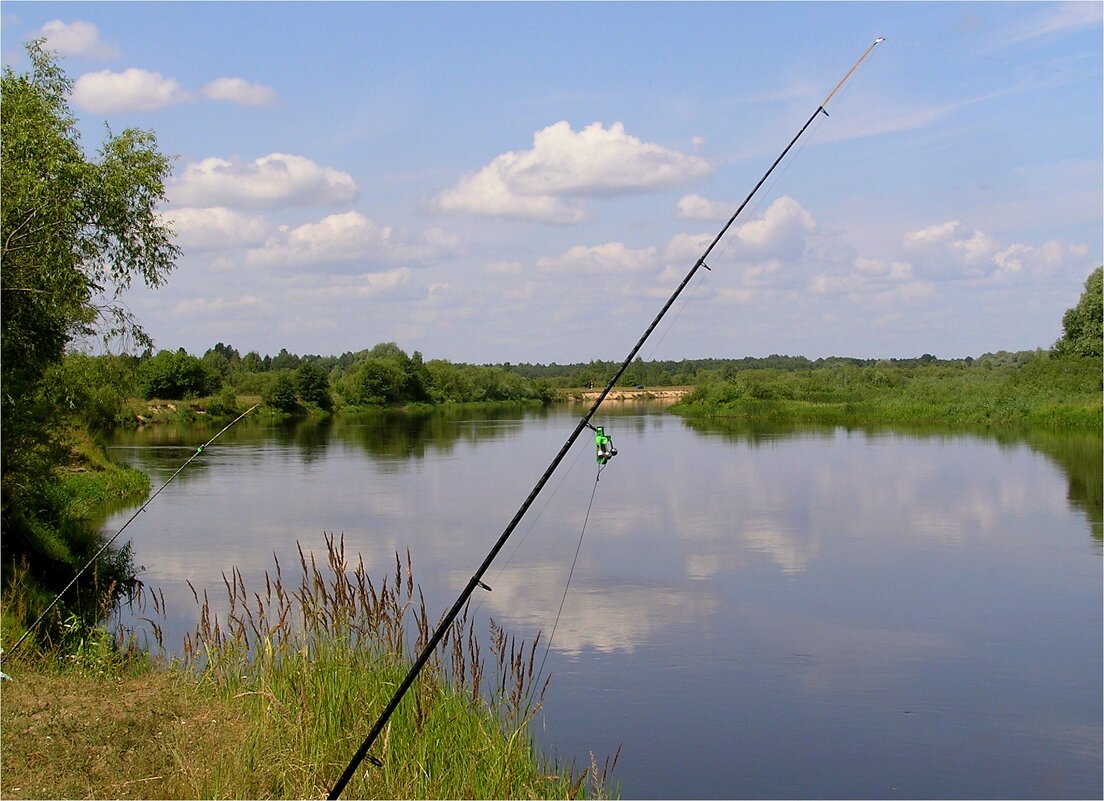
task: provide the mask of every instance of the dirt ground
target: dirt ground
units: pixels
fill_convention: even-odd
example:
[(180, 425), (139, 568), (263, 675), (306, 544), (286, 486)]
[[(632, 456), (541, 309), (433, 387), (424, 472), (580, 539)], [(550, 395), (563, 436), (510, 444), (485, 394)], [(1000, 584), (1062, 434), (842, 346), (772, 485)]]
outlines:
[(112, 678), (12, 672), (13, 681), (3, 681), (0, 696), (0, 798), (161, 798), (186, 797), (195, 792), (189, 773), (208, 769), (198, 754), (216, 755), (229, 744), (239, 724), (232, 711), (184, 685), (168, 672), (155, 672), (136, 677)]
[[(691, 391), (693, 387), (681, 386), (679, 387), (663, 387), (639, 389), (614, 389), (607, 397), (605, 402), (618, 401), (624, 402), (655, 401), (663, 403), (675, 403)], [(569, 401), (579, 400), (585, 402), (592, 402), (597, 399), (600, 394), (601, 390), (580, 389), (568, 391), (567, 396)]]

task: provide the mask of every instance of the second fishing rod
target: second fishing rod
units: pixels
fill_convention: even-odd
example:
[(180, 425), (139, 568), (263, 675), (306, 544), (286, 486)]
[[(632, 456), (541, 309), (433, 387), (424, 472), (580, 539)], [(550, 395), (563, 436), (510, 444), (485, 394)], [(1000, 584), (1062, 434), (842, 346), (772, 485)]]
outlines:
[(591, 426), (590, 421), (608, 395), (620, 380), (645, 343), (701, 267), (711, 269), (706, 262), (713, 251), (758, 191), (818, 116), (827, 114), (826, 105), (883, 39), (879, 37), (867, 49), (813, 113), (776, 159), (696, 261), (625, 358), (616, 372), (577, 424), (470, 579), (452, 606), (444, 616), (371, 728), (364, 740), (331, 790), (328, 799), (338, 799), (365, 757), (378, 767), (383, 762), (367, 754), (403, 698), (477, 588), (490, 589), (481, 579), (553, 474), (583, 431)]

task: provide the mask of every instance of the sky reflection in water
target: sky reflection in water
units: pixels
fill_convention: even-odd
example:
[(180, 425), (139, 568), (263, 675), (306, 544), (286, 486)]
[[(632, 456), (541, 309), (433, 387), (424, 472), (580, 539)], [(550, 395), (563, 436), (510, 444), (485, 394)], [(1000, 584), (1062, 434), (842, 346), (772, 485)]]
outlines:
[[(796, 432), (696, 430), (676, 417), (625, 410), (603, 415), (621, 453), (603, 474), (548, 665), (553, 677), (540, 739), (545, 747), (580, 762), (624, 748), (618, 774), (627, 797), (940, 796), (1099, 796), (1101, 791), (1101, 565), (1099, 492), (1086, 500), (1077, 486), (1099, 484), (1099, 464), (1065, 457), (1067, 445), (932, 434), (822, 430)], [(295, 543), (322, 552), (324, 531), (338, 532), (379, 576), (409, 547), (430, 609), (448, 607), (571, 429), (575, 415), (558, 410), (525, 416), (430, 415), (414, 419), (374, 417), (283, 429), (257, 424), (229, 432), (129, 529), (146, 582), (163, 589), (170, 606), (170, 644), (194, 623), (195, 609), (184, 579), (220, 594), (222, 571), (237, 565), (247, 580), (262, 581), (275, 553), (286, 567), (296, 556)], [(494, 592), (476, 595), (480, 616), (492, 615), (522, 637), (551, 631), (597, 471), (588, 445), (579, 442), (485, 578)], [(195, 432), (167, 430), (123, 436), (117, 454), (152, 472), (155, 488), (187, 457)], [(129, 513), (118, 513), (105, 526), (116, 528)]]

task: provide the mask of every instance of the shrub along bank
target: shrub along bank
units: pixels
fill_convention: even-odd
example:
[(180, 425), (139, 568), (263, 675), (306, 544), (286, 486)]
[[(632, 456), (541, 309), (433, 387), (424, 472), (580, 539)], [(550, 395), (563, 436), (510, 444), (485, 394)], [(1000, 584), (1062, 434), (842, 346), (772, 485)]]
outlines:
[(777, 420), (834, 424), (917, 423), (1100, 429), (1102, 411), (1102, 371), (1099, 357), (1039, 355), (1023, 364), (998, 367), (964, 367), (926, 366), (903, 368), (888, 366), (862, 367), (845, 366), (801, 371), (750, 370), (739, 373), (734, 379), (703, 384), (670, 410), (687, 417), (739, 417), (766, 421)]

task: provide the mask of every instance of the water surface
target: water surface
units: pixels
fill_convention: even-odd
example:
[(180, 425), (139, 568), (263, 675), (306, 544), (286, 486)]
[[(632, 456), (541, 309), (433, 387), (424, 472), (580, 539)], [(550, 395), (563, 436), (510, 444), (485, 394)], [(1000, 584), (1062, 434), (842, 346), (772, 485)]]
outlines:
[[(486, 577), (494, 592), (480, 594), (479, 616), (492, 616), (522, 637), (551, 631), (593, 489), (595, 500), (547, 665), (552, 679), (538, 736), (545, 751), (581, 765), (623, 749), (616, 774), (625, 797), (1100, 797), (1102, 790), (1101, 441), (1099, 437), (1029, 433), (1012, 435), (830, 428), (756, 429), (693, 425), (653, 408), (626, 406), (599, 415), (620, 451), (596, 485), (592, 447), (578, 442)], [(431, 612), (450, 605), (577, 421), (576, 411), (562, 407), (536, 412), (377, 415), (280, 426), (260, 418), (232, 429), (184, 472), (128, 529), (146, 583), (162, 588), (169, 603), (168, 642), (179, 642), (197, 614), (186, 580), (217, 595), (223, 571), (237, 565), (248, 583), (274, 564), (294, 562), (297, 545), (323, 552), (323, 532), (335, 532), (380, 576), (409, 548)], [(214, 431), (160, 426), (119, 436), (114, 453), (151, 474), (156, 488)], [(111, 531), (130, 515), (122, 511), (104, 524)]]

